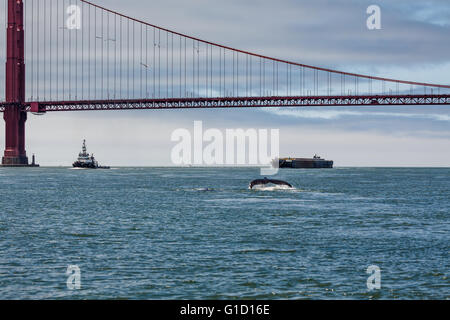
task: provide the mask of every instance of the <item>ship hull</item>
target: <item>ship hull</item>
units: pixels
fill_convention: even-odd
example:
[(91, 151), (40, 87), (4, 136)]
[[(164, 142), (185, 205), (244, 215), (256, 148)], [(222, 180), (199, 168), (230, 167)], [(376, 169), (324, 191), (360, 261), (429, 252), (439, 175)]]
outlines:
[(331, 160), (315, 159), (310, 159), (304, 158), (306, 159), (279, 159), (279, 168), (283, 168), (304, 169), (318, 169), (333, 168), (333, 161)]
[(74, 168), (91, 169), (110, 169), (110, 167), (104, 166), (97, 166), (91, 163), (88, 164), (79, 162), (72, 163)]

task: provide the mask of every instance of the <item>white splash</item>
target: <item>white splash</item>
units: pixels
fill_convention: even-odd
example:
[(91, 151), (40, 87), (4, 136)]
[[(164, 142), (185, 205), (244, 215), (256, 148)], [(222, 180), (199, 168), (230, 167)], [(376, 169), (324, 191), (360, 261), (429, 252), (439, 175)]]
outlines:
[(248, 188), (252, 190), (263, 191), (271, 191), (288, 190), (296, 190), (296, 188), (295, 187), (291, 187), (284, 185), (279, 185), (267, 184), (265, 185), (256, 185), (251, 188), (250, 187)]

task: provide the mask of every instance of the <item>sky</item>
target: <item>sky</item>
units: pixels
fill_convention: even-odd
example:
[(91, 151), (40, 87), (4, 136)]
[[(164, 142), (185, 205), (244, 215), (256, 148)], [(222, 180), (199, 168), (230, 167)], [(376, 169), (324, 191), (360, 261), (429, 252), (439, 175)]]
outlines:
[[(194, 120), (202, 120), (205, 128), (231, 129), (236, 128), (275, 128), (280, 130), (280, 156), (310, 157), (316, 154), (335, 161), (335, 166), (450, 166), (450, 106), (410, 106), (398, 107), (380, 106), (378, 107), (357, 107), (224, 110), (166, 110), (110, 111), (48, 113), (43, 116), (29, 115), (27, 123), (27, 154), (35, 153), (40, 164), (46, 166), (69, 166), (77, 157), (83, 138), (87, 140), (88, 148), (102, 164), (114, 166), (148, 166), (171, 165), (170, 155), (175, 143), (171, 141), (171, 133), (178, 128), (193, 130)], [(244, 0), (219, 1), (215, 0), (151, 0), (93, 0), (93, 2), (159, 26), (221, 44), (286, 60), (352, 72), (364, 73), (413, 81), (450, 84), (450, 3), (446, 0), (425, 0), (421, 1), (401, 0), (392, 1), (358, 0)], [(366, 27), (367, 7), (374, 4), (381, 7), (381, 30), (370, 30)], [(4, 141), (4, 123), (0, 127), (0, 140)]]

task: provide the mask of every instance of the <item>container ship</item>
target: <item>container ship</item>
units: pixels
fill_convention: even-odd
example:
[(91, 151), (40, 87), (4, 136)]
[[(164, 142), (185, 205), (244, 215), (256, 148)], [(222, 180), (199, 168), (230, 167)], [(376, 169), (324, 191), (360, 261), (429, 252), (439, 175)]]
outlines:
[(74, 162), (73, 165), (74, 168), (96, 169), (110, 169), (110, 167), (106, 166), (99, 166), (98, 162), (95, 159), (93, 154), (90, 156), (88, 152), (87, 154), (87, 150), (85, 140), (83, 140), (82, 150), (79, 154), (77, 161)]
[(276, 165), (277, 160), (278, 162), (279, 168), (333, 168), (333, 160), (326, 160), (315, 154), (313, 158), (278, 158), (273, 160), (273, 164)]

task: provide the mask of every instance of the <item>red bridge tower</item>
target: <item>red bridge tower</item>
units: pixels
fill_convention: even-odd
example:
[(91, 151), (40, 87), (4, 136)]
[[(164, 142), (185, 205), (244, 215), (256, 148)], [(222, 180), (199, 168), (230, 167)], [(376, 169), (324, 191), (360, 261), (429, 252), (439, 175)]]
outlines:
[(25, 73), (24, 50), (24, 25), (23, 4), (23, 0), (8, 0), (7, 50), (6, 73), (6, 102), (11, 104), (6, 106), (4, 111), (5, 129), (5, 148), (4, 155), (2, 159), (2, 165), (7, 166), (28, 166), (28, 160), (25, 149), (25, 123), (27, 119), (27, 113), (24, 108), (25, 96)]

